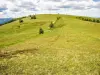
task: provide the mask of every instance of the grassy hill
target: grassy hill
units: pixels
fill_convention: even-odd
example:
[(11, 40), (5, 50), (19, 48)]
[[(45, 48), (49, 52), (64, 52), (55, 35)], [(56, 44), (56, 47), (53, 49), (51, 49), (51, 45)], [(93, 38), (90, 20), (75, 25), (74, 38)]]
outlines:
[[(19, 20), (17, 20), (11, 23), (1, 26), (0, 27), (0, 75), (100, 75), (100, 23), (96, 23), (87, 21), (85, 21), (78, 19), (74, 16), (64, 15), (47, 15), (43, 14), (45, 15), (36, 15), (37, 19), (30, 19), (30, 17), (23, 18), (24, 23), (19, 23)], [(55, 22), (57, 23), (54, 23), (55, 28), (50, 29), (49, 26), (51, 22)], [(40, 35), (39, 32), (39, 28), (42, 27), (44, 31), (44, 34)], [(58, 20), (56, 21), (56, 20), (57, 18), (58, 17), (62, 17)]]

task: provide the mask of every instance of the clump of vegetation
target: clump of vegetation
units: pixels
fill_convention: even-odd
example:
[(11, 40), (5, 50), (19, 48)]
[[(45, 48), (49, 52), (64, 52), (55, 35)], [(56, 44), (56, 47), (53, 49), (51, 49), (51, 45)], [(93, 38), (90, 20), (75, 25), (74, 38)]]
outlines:
[(98, 24), (99, 22), (100, 24), (100, 20), (96, 20)]
[(19, 28), (20, 30), (20, 26), (16, 26)]
[(39, 30), (39, 34), (44, 34), (44, 31), (41, 27)]
[(57, 17), (57, 21), (58, 20), (62, 17)]
[(54, 24), (58, 22), (57, 21), (61, 19), (61, 17), (57, 17), (56, 22), (55, 20)]
[(88, 21), (98, 23), (100, 23), (100, 19), (95, 18), (83, 17), (75, 17), (77, 18), (84, 21)]
[(49, 24), (50, 29), (53, 28), (54, 28), (54, 23), (52, 21), (50, 25)]
[(34, 15), (29, 17), (31, 17), (31, 19), (36, 19), (36, 15)]
[(25, 17), (21, 17), (23, 18), (27, 18), (27, 16), (23, 16)]
[(28, 16), (31, 17), (31, 15)]
[(21, 23), (23, 23), (23, 20), (21, 19), (18, 21)]

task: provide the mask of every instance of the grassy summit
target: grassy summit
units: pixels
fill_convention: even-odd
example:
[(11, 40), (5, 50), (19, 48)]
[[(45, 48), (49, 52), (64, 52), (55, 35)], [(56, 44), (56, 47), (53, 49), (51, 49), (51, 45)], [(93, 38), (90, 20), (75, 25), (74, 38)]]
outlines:
[[(43, 14), (45, 15), (38, 15), (37, 14), (36, 19), (32, 19), (29, 17), (23, 18), (23, 23), (19, 23), (19, 20), (17, 20), (11, 23), (1, 26), (0, 27), (0, 75), (100, 75), (100, 23), (96, 23), (87, 21), (85, 21), (78, 19), (74, 16), (64, 15), (47, 15)], [(44, 30), (44, 34), (40, 35), (39, 32), (40, 27)], [(49, 26), (52, 23), (50, 22), (54, 23), (54, 28), (50, 29)], [(57, 17), (61, 17), (61, 18), (57, 20)]]

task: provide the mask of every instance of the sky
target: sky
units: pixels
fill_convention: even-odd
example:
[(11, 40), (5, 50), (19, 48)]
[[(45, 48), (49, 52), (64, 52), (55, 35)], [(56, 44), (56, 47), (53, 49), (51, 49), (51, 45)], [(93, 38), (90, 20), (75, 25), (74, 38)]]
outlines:
[(35, 14), (54, 14), (58, 13), (63, 14), (75, 15), (84, 16), (96, 17), (100, 17), (100, 0), (0, 0), (0, 18), (7, 18), (12, 17), (14, 18), (24, 16)]

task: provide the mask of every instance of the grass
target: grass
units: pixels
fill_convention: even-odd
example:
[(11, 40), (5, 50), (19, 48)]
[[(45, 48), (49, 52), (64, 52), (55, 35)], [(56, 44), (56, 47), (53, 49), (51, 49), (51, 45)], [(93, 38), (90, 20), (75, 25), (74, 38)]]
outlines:
[[(4, 25), (0, 27), (0, 75), (100, 75), (100, 23), (96, 23), (85, 21), (83, 21), (78, 19), (77, 20), (75, 16), (63, 15), (47, 15), (43, 14), (45, 15), (37, 15), (37, 19), (35, 20), (28, 17), (27, 17), (23, 19), (24, 21), (21, 25), (18, 20), (8, 24)], [(51, 22), (55, 22), (58, 16), (62, 17), (55, 23), (55, 27), (54, 29), (50, 29), (49, 26)], [(39, 35), (39, 29), (41, 26), (44, 30), (44, 34), (43, 35)], [(20, 28), (17, 27), (20, 25)]]

